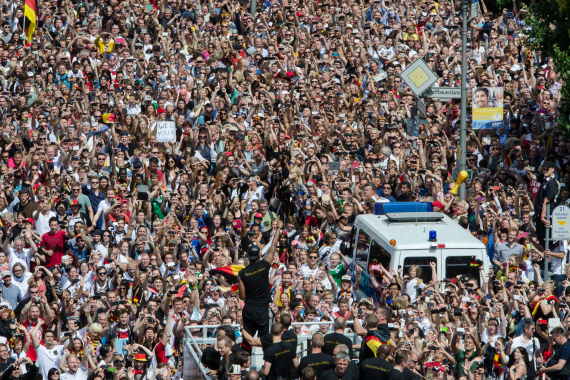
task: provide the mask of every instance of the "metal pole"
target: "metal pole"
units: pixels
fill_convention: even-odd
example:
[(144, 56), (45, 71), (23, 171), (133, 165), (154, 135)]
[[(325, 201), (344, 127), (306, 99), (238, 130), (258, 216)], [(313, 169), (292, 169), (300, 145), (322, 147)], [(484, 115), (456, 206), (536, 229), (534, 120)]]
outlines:
[(256, 11), (256, 0), (250, 0), (250, 13), (252, 17), (255, 17)]
[[(545, 228), (545, 250), (549, 250), (550, 238), (550, 226)], [(549, 267), (548, 263), (549, 261), (549, 257), (545, 257), (545, 261), (544, 278), (544, 282), (549, 281)], [(547, 204), (547, 208), (546, 219), (551, 222), (550, 211), (551, 206), (550, 203)]]
[[(466, 57), (467, 43), (467, 24), (469, 0), (461, 0), (462, 18), (462, 46), (461, 53), (462, 57), (461, 68), (461, 104), (460, 135), (460, 162), (461, 166), (460, 170), (466, 170), (466, 128), (467, 106), (467, 67), (466, 63), (467, 59)], [(465, 200), (466, 190), (466, 185), (464, 182), (459, 189), (459, 195), (462, 200)]]

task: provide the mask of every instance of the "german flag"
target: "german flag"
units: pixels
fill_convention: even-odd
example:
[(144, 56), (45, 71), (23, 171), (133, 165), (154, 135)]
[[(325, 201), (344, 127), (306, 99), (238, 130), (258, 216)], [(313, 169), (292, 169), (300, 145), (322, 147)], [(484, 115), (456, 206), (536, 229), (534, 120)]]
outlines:
[(210, 271), (210, 274), (215, 273), (213, 274), (217, 273), (223, 276), (228, 282), (233, 284), (238, 282), (237, 281), (237, 276), (240, 271), (245, 267), (241, 265), (228, 265), (230, 266), (226, 266), (215, 269)]
[(27, 45), (31, 44), (32, 37), (34, 33), (36, 26), (36, 0), (25, 0), (24, 22), (28, 21), (27, 26), (25, 33), (27, 37)]

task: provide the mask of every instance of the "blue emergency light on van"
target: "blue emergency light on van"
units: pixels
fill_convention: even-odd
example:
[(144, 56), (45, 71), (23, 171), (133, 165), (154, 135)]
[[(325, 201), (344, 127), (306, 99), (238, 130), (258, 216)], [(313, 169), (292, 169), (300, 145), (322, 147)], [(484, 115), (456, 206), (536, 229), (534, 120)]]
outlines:
[(375, 203), (375, 207), (374, 211), (375, 215), (378, 215), (392, 213), (399, 213), (422, 212), (433, 212), (433, 206), (431, 202), (389, 202), (381, 203), (377, 202), (379, 203)]
[(435, 230), (431, 230), (430, 232), (429, 230), (429, 239), (427, 240), (432, 241), (437, 241), (437, 234)]

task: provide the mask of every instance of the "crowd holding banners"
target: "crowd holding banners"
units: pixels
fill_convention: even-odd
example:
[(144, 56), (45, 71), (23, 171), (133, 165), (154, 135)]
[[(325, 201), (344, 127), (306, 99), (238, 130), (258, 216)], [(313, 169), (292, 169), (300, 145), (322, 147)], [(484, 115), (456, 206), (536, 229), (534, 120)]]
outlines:
[[(0, 142), (0, 296), (0, 370), (3, 380), (176, 380), (183, 377), (185, 327), (215, 325), (207, 334), (218, 342), (202, 349), (201, 361), (219, 379), (377, 379), (533, 379), (537, 377), (565, 380), (569, 375), (568, 241), (555, 241), (546, 250), (547, 208), (566, 203), (570, 196), (569, 145), (557, 122), (562, 85), (551, 58), (526, 46), (525, 6), (515, 1), (500, 9), (495, 2), (479, 2), (480, 13), (470, 17), (467, 49), (469, 90), (467, 115), (460, 115), (457, 98), (426, 96), (416, 136), (406, 135), (416, 98), (399, 74), (420, 59), (438, 76), (432, 95), (460, 86), (461, 58), (460, 2), (444, 0), (258, 1), (255, 16), (248, 14), (249, 4), (236, 1), (58, 1), (8, 0), (1, 5), (0, 104), (3, 132)], [(420, 268), (363, 267), (357, 262), (350, 236), (357, 215), (373, 213), (377, 202), (428, 202), (486, 245), (492, 268), (472, 278), (427, 278)], [(467, 165), (472, 172), (464, 201), (452, 193), (459, 155), (459, 120), (468, 118)], [(361, 278), (371, 270), (378, 274), (374, 300), (362, 296)], [(299, 335), (311, 335), (312, 353), (300, 359), (295, 354)], [(263, 367), (250, 369), (252, 347), (264, 348)], [(355, 346), (344, 334), (354, 332), (364, 340)], [(543, 281), (545, 269), (552, 272), (551, 281)], [(291, 325), (322, 321), (330, 324)]]

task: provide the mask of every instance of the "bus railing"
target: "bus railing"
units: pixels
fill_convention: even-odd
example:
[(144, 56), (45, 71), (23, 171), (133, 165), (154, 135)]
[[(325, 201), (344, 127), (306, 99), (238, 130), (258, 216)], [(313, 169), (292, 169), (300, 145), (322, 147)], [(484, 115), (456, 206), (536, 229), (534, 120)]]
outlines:
[[(199, 379), (212, 380), (212, 376), (208, 375), (209, 369), (204, 367), (201, 361), (202, 353), (201, 345), (211, 345), (217, 342), (216, 337), (208, 337), (209, 330), (213, 332), (216, 328), (227, 325), (197, 325), (184, 327), (186, 335), (184, 343), (185, 358), (184, 365), (184, 380), (195, 380)], [(308, 354), (310, 342), (312, 338), (312, 334), (302, 334), (297, 336), (297, 355), (300, 360)], [(251, 362), (250, 369), (255, 369), (259, 371), (263, 365), (263, 350), (259, 347), (254, 347), (251, 354)], [(334, 321), (323, 321), (321, 322), (298, 322), (292, 323), (293, 327), (298, 326), (333, 325)], [(363, 340), (356, 334), (352, 332), (343, 334), (352, 340), (353, 344), (358, 344)], [(201, 337), (193, 336), (191, 330), (200, 329)], [(235, 329), (241, 328), (238, 324), (229, 325)], [(236, 343), (242, 343), (242, 337), (237, 337)], [(353, 321), (345, 321), (350, 325)]]

